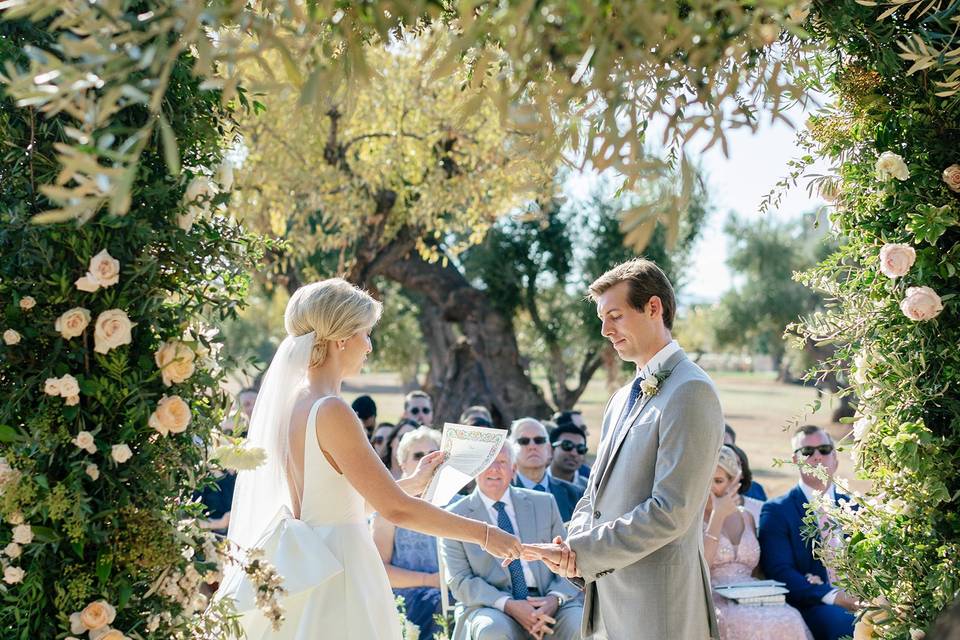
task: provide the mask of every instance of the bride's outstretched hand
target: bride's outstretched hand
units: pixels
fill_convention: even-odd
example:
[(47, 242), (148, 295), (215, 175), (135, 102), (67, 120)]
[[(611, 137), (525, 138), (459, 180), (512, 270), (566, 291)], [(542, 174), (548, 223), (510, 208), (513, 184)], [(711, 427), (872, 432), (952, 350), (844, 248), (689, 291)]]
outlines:
[(504, 565), (508, 564), (512, 561), (521, 557), (523, 546), (517, 537), (504, 531), (500, 528), (487, 525), (486, 538), (483, 548), (489, 553), (497, 557), (504, 559)]
[(580, 576), (576, 561), (576, 553), (558, 536), (550, 543), (523, 544), (522, 559), (529, 561), (542, 560), (552, 572), (567, 578)]
[(419, 496), (426, 490), (430, 483), (439, 466), (446, 460), (447, 454), (441, 451), (435, 451), (426, 455), (420, 460), (416, 469), (412, 476), (415, 481), (415, 486), (416, 490), (413, 495)]

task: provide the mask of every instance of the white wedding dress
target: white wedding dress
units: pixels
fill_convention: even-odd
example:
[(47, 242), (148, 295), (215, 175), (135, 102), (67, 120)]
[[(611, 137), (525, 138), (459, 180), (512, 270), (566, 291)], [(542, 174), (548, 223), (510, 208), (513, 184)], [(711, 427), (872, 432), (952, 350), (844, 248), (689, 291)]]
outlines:
[(364, 499), (344, 477), (332, 467), (323, 454), (316, 437), (316, 415), (321, 399), (314, 403), (309, 413), (304, 450), (303, 488), (300, 519), (294, 519), (288, 507), (282, 507), (257, 547), (264, 549), (265, 560), (273, 564), (283, 579), (287, 593), (281, 601), (286, 619), (278, 631), (274, 631), (269, 620), (257, 609), (252, 585), (242, 575), (219, 589), (218, 597), (233, 597), (241, 614), (241, 624), (249, 640), (401, 640), (400, 621), (383, 564), (373, 542), (366, 518)]

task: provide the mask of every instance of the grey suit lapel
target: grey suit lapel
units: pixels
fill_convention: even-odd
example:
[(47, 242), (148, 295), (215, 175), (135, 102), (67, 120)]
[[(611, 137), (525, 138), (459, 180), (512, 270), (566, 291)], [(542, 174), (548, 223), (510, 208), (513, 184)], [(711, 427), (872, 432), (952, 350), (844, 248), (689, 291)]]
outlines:
[[(601, 474), (597, 483), (595, 495), (599, 495), (622, 443), (644, 409), (657, 395), (651, 396), (642, 396), (631, 411), (619, 432), (610, 434), (617, 439), (612, 445), (607, 453), (603, 468), (599, 470)], [(681, 348), (666, 360), (658, 371), (672, 371), (687, 357)]]

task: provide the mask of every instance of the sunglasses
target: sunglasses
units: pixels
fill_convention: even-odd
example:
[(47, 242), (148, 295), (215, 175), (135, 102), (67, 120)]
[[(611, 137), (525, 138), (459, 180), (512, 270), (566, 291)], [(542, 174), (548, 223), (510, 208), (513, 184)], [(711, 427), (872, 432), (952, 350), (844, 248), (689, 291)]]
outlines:
[(579, 455), (584, 455), (588, 452), (588, 448), (586, 444), (575, 444), (568, 440), (564, 440), (553, 443), (553, 448), (559, 448), (566, 452), (576, 450)]
[(426, 407), (420, 408), (422, 407), (413, 407), (409, 410), (412, 415), (418, 415), (422, 412), (425, 415), (429, 414), (432, 412), (430, 408)]
[(532, 438), (526, 437), (521, 437), (516, 439), (516, 443), (521, 446), (527, 446), (532, 442), (537, 445), (542, 445), (547, 442), (547, 438), (543, 436), (537, 436)]
[(834, 451), (834, 446), (831, 444), (825, 444), (817, 446), (806, 446), (795, 449), (794, 454), (800, 453), (804, 457), (811, 457), (815, 452), (819, 452), (821, 455), (826, 456), (830, 454)]
[(435, 452), (434, 451), (430, 451), (428, 452), (414, 452), (412, 455), (413, 460), (419, 461), (420, 460), (431, 453)]

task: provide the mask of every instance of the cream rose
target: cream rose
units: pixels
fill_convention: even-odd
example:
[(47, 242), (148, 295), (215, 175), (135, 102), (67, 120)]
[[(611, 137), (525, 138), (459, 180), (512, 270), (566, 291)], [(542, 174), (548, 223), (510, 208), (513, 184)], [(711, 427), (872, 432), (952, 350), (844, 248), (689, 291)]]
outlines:
[(149, 426), (157, 431), (162, 435), (167, 435), (171, 433), (181, 433), (186, 429), (191, 420), (190, 408), (184, 400), (178, 396), (164, 396), (158, 403), (157, 407), (150, 417), (148, 422)]
[(90, 640), (129, 640), (129, 638), (119, 631), (119, 630), (107, 627), (90, 632)]
[(868, 356), (864, 353), (859, 353), (854, 359), (854, 365), (853, 378), (856, 383), (861, 384), (867, 384), (867, 373), (869, 366)]
[(880, 156), (876, 162), (875, 167), (878, 179), (885, 181), (891, 178), (895, 178), (901, 181), (905, 181), (911, 176), (908, 167), (901, 156), (889, 151), (885, 151)]
[(21, 511), (16, 511), (11, 513), (7, 517), (7, 522), (12, 525), (19, 525), (24, 523), (24, 517)]
[(75, 286), (78, 290), (86, 292), (94, 292), (98, 290), (100, 286), (96, 279), (89, 273), (88, 273), (75, 281)]
[(22, 551), (22, 547), (18, 544), (14, 542), (10, 542), (4, 549), (3, 554), (12, 559), (16, 559), (21, 555)]
[(85, 633), (87, 629), (80, 619), (80, 612), (75, 612), (70, 615), (69, 620), (71, 629), (71, 633), (80, 634)]
[(99, 469), (96, 464), (88, 464), (84, 472), (94, 481), (98, 479), (100, 475)]
[(902, 312), (910, 319), (914, 321), (923, 321), (932, 319), (939, 315), (943, 309), (943, 305), (941, 299), (935, 291), (929, 287), (925, 286), (919, 287), (909, 287), (906, 291), (906, 297), (901, 301), (900, 306)]
[(92, 258), (89, 263), (88, 272), (86, 277), (94, 279), (100, 287), (108, 287), (117, 284), (119, 280), (120, 268), (120, 262), (114, 258), (104, 249)]
[(103, 312), (96, 318), (94, 337), (95, 345), (94, 350), (98, 353), (104, 354), (117, 347), (131, 343), (131, 329), (136, 325), (130, 321), (126, 313), (119, 309), (112, 309)]
[(64, 339), (70, 339), (81, 335), (88, 325), (91, 317), (90, 311), (81, 307), (75, 307), (62, 314), (55, 322), (55, 328), (61, 335)]
[(6, 345), (11, 346), (18, 344), (21, 340), (21, 334), (16, 331), (12, 329), (6, 329), (3, 334), (3, 340)]
[(92, 454), (97, 451), (93, 435), (86, 431), (80, 431), (72, 442), (75, 446)]
[(30, 544), (33, 540), (33, 535), (31, 526), (28, 524), (20, 524), (13, 527), (12, 532), (13, 541), (21, 545)]
[(98, 600), (87, 605), (80, 613), (80, 621), (88, 630), (98, 630), (112, 623), (116, 616), (116, 612), (113, 606), (104, 600)]
[(79, 404), (79, 395), (70, 395), (65, 398), (65, 406), (75, 406)]
[(172, 340), (163, 343), (155, 353), (155, 361), (162, 374), (163, 383), (167, 386), (183, 382), (193, 374), (195, 369), (194, 361), (196, 353), (186, 344), (176, 340)]
[(32, 309), (36, 306), (36, 301), (33, 297), (29, 296), (24, 296), (19, 302), (19, 307), (23, 310), (28, 311)]
[(111, 456), (119, 465), (128, 461), (133, 455), (133, 454), (129, 446), (125, 444), (112, 445)]
[(78, 396), (80, 392), (79, 383), (75, 377), (69, 374), (66, 374), (59, 379), (60, 396), (65, 397)]
[(25, 573), (23, 569), (19, 567), (9, 566), (4, 571), (4, 575), (3, 580), (8, 584), (14, 584), (19, 583), (23, 580)]
[(881, 249), (879, 255), (880, 264), (879, 266), (881, 273), (891, 278), (896, 278), (905, 275), (915, 263), (916, 255), (914, 248), (906, 244), (887, 243)]
[(960, 192), (960, 165), (956, 164), (953, 164), (944, 169), (942, 176), (943, 180), (947, 185), (949, 189), (955, 192)]
[(49, 378), (45, 380), (44, 391), (47, 395), (56, 396), (61, 396), (60, 387), (60, 378)]

